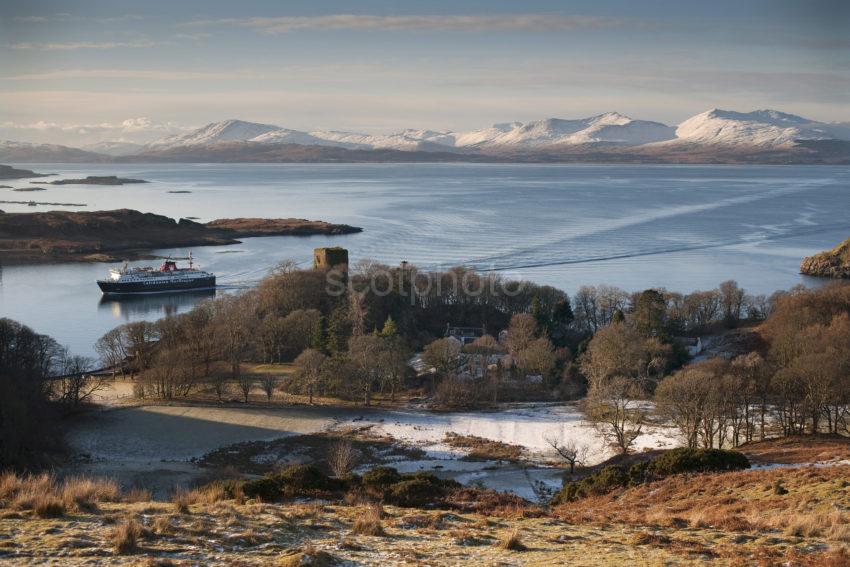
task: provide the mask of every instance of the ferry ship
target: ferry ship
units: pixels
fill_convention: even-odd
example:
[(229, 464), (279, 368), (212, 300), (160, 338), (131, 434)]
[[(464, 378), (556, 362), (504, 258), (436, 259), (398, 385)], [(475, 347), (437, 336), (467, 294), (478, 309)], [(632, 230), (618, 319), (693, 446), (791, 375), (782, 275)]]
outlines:
[(216, 278), (214, 274), (194, 268), (191, 252), (188, 257), (189, 264), (188, 268), (178, 268), (175, 259), (166, 258), (159, 268), (147, 267), (141, 267), (129, 268), (126, 261), (121, 269), (111, 269), (109, 278), (96, 281), (103, 293), (112, 295), (127, 294), (161, 293), (208, 289), (214, 289), (216, 285)]

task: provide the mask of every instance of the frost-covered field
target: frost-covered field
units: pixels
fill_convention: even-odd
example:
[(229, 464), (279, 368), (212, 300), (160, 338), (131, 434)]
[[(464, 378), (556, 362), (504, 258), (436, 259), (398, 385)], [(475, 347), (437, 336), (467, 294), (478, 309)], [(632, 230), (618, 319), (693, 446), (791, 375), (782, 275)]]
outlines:
[[(366, 417), (359, 424), (373, 426), (372, 431), (421, 448), (433, 459), (455, 459), (466, 454), (463, 450), (452, 447), (445, 443), (446, 433), (480, 437), (509, 444), (523, 446), (531, 455), (545, 461), (555, 457), (552, 448), (546, 439), (556, 439), (562, 444), (571, 441), (589, 448), (587, 464), (596, 464), (611, 456), (613, 452), (608, 448), (597, 430), (585, 420), (581, 411), (573, 404), (538, 404), (508, 407), (504, 409), (484, 412), (457, 412), (395, 411)], [(635, 450), (670, 448), (678, 445), (673, 431), (669, 428), (645, 427), (635, 444)]]
[[(509, 490), (527, 498), (534, 498), (533, 482), (542, 482), (550, 489), (560, 488), (563, 469), (550, 468), (555, 456), (546, 438), (556, 439), (561, 443), (571, 441), (588, 447), (587, 465), (600, 462), (612, 454), (595, 428), (585, 421), (579, 409), (574, 404), (507, 406), (499, 410), (480, 412), (434, 412), (422, 409), (396, 410), (375, 408), (293, 407), (263, 408), (184, 406), (147, 406), (106, 410), (86, 418), (69, 433), (69, 442), (78, 453), (86, 456), (72, 472), (96, 474), (114, 477), (129, 485), (142, 485), (166, 492), (176, 484), (184, 484), (205, 473), (193, 460), (213, 450), (247, 441), (268, 441), (289, 436), (368, 427), (370, 434), (424, 450), (423, 459), (397, 461), (392, 464), (404, 472), (427, 470), (442, 473), (465, 483), (478, 483), (501, 490)], [(525, 448), (528, 466), (490, 460), (466, 461), (467, 450), (447, 445), (445, 438), (448, 433), (479, 437)], [(677, 444), (672, 431), (666, 428), (650, 427), (637, 439), (636, 450), (673, 447)]]

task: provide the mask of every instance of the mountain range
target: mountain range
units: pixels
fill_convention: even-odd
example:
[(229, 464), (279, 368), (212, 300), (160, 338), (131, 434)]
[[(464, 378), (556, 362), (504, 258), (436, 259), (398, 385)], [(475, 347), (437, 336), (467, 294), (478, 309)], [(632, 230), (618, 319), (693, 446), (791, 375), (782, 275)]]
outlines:
[(552, 118), (529, 122), (509, 122), (464, 132), (408, 129), (393, 134), (371, 134), (328, 130), (302, 131), (233, 119), (212, 123), (200, 128), (142, 145), (123, 142), (104, 142), (78, 149), (50, 144), (29, 144), (21, 142), (0, 142), (0, 161), (13, 162), (63, 161), (86, 162), (121, 161), (246, 161), (530, 161), (677, 162), (850, 163), (850, 123), (824, 123), (773, 110), (759, 110), (747, 113), (713, 109), (687, 119), (675, 127), (652, 121), (634, 119), (616, 112), (578, 119)]

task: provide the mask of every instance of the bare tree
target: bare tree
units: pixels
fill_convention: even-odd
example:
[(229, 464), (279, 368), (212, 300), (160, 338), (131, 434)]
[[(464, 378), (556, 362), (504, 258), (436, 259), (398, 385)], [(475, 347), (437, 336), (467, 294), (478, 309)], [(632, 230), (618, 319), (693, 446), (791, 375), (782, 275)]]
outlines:
[(260, 386), (267, 397), (267, 401), (271, 401), (274, 392), (277, 387), (278, 383), (278, 379), (275, 375), (265, 374), (260, 378), (259, 382)]
[(97, 391), (105, 387), (105, 379), (101, 376), (91, 374), (94, 362), (92, 358), (76, 355), (71, 355), (67, 348), (62, 348), (60, 361), (62, 377), (59, 381), (59, 395), (62, 402), (72, 406), (77, 406), (87, 400)]
[(329, 446), (327, 457), (328, 466), (337, 478), (343, 477), (350, 473), (357, 464), (358, 453), (349, 440), (339, 440)]
[(250, 392), (254, 387), (256, 383), (254, 378), (252, 376), (242, 373), (238, 377), (237, 382), (240, 390), (243, 395), (244, 404), (248, 402)]
[(623, 454), (627, 454), (642, 430), (646, 417), (645, 405), (639, 400), (645, 394), (631, 379), (624, 377), (615, 377), (596, 383), (592, 383), (585, 401), (586, 416), (609, 443)]
[(309, 399), (309, 403), (313, 404), (313, 397), (323, 375), (322, 368), (326, 361), (327, 357), (319, 351), (314, 349), (306, 349), (295, 359), (294, 364), (298, 368), (295, 378), (301, 383), (308, 393)]
[(570, 467), (570, 474), (574, 473), (576, 465), (582, 466), (585, 464), (591, 448), (586, 444), (578, 442), (572, 439), (568, 439), (562, 442), (557, 435), (551, 433), (544, 435), (544, 440), (554, 449), (556, 453), (568, 463)]

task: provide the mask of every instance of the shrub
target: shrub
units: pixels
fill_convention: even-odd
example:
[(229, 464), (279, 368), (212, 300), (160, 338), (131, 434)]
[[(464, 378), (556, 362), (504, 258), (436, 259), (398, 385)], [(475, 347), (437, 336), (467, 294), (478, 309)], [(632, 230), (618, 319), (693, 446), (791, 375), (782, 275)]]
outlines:
[(572, 501), (589, 496), (604, 494), (612, 491), (617, 488), (627, 485), (629, 481), (629, 475), (627, 470), (621, 465), (612, 465), (605, 467), (599, 471), (578, 481), (567, 484), (556, 496), (553, 503), (558, 504)]
[(648, 466), (648, 473), (656, 477), (662, 477), (677, 474), (692, 472), (713, 472), (742, 470), (750, 467), (750, 463), (746, 456), (739, 452), (716, 449), (698, 449), (678, 448), (666, 452), (652, 460)]
[(242, 485), (242, 490), (246, 498), (253, 498), (265, 501), (272, 501), (282, 497), (282, 492), (278, 483), (273, 477), (265, 477), (264, 478), (246, 481)]
[(621, 487), (639, 485), (657, 478), (661, 478), (672, 475), (693, 472), (716, 472), (740, 470), (749, 468), (749, 460), (739, 452), (714, 449), (694, 449), (680, 448), (668, 451), (652, 460), (636, 463), (627, 469), (620, 465), (607, 466), (599, 471), (580, 480), (566, 484), (553, 500), (554, 505), (561, 504), (589, 496), (605, 494)]
[(366, 472), (362, 477), (362, 482), (365, 487), (386, 489), (391, 485), (396, 483), (402, 480), (402, 476), (395, 468), (382, 466), (373, 468)]
[(407, 480), (403, 480), (391, 486), (388, 493), (387, 500), (396, 505), (406, 507), (420, 507), (433, 502), (434, 500), (442, 495), (442, 487), (434, 484), (425, 479), (419, 478), (414, 478)]
[(341, 483), (335, 482), (313, 465), (293, 465), (273, 475), (273, 479), (278, 482), (284, 492), (291, 493), (299, 493), (315, 491), (332, 491), (340, 488)]

